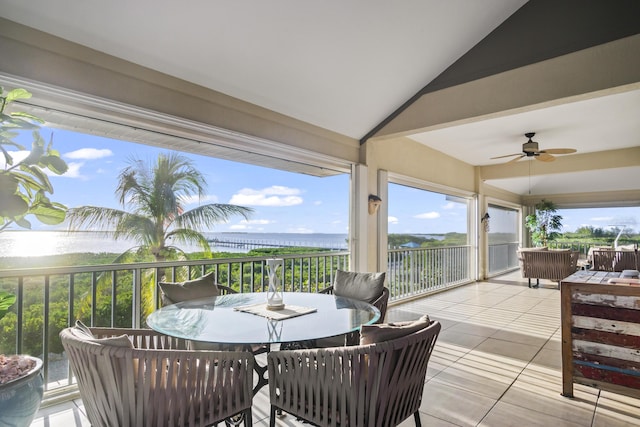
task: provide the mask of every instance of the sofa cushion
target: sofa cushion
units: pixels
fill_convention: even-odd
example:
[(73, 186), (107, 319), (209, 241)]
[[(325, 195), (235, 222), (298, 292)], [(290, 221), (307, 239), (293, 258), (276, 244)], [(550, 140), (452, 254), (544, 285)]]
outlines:
[(161, 282), (159, 283), (163, 296), (163, 305), (167, 305), (184, 301), (203, 298), (216, 297), (219, 293), (215, 280), (214, 271), (199, 278), (183, 282), (171, 283), (173, 282)]
[(381, 295), (383, 291), (385, 278), (386, 274), (384, 272), (372, 273), (346, 272), (348, 271), (337, 270), (333, 287), (335, 295), (367, 302), (372, 303)]
[(425, 315), (414, 321), (409, 321), (372, 325), (362, 325), (360, 333), (360, 344), (363, 345), (388, 341), (403, 337), (427, 327), (430, 323), (429, 315)]

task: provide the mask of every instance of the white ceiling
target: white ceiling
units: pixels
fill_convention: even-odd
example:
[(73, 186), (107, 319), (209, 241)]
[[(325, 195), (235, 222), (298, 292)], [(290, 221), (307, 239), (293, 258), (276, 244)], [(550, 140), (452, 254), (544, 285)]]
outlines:
[(6, 18), (150, 68), (184, 79), (303, 121), (358, 139), (363, 136), (449, 66), (524, 4), (527, 0), (404, 0), (400, 3), (386, 0), (333, 0), (311, 1), (289, 0), (193, 0), (186, 2), (170, 0), (103, 1), (51, 0), (0, 0), (0, 15)]
[[(383, 0), (326, 0), (313, 2), (296, 0), (194, 0), (187, 2), (168, 0), (106, 1), (48, 0), (0, 0), (0, 16), (269, 109), (357, 139), (361, 138), (475, 45), (524, 4), (527, 0), (405, 0), (398, 2)], [(492, 165), (500, 162), (489, 158), (519, 152), (526, 132), (534, 131), (541, 148), (574, 148), (583, 153), (639, 146), (640, 122), (640, 90), (636, 90), (462, 125), (448, 127), (410, 136), (417, 141), (473, 165)], [(596, 171), (538, 177), (530, 184), (528, 178), (514, 178), (491, 181), (491, 185), (521, 194), (545, 194), (583, 192), (586, 188), (613, 187), (622, 178), (638, 183), (640, 165), (616, 173)]]
[[(412, 135), (411, 138), (428, 146), (470, 164), (479, 166), (504, 163), (515, 158), (490, 159), (494, 157), (520, 153), (527, 138), (523, 135), (528, 132), (537, 132), (533, 140), (539, 142), (539, 149), (558, 148), (572, 148), (577, 150), (577, 154), (582, 154), (640, 146), (640, 121), (638, 117), (640, 109), (640, 89), (546, 108)], [(522, 173), (528, 176), (488, 180), (484, 183), (518, 194), (527, 195), (543, 195), (637, 189), (640, 182), (640, 166), (543, 175), (536, 175), (537, 161), (531, 158), (518, 160)]]
[(582, 154), (587, 153), (633, 147), (640, 145), (640, 89), (536, 110), (432, 131), (413, 135), (413, 139), (472, 165), (487, 165), (505, 163), (510, 158), (490, 160), (494, 157), (522, 152), (522, 143), (528, 142), (524, 134), (528, 132), (536, 132), (533, 140), (539, 142), (539, 149), (560, 148), (573, 148)]

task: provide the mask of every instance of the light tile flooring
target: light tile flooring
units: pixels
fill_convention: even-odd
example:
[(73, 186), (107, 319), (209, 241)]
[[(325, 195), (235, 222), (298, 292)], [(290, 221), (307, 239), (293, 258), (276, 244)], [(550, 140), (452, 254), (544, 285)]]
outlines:
[[(575, 385), (575, 397), (571, 399), (561, 396), (561, 366), (560, 295), (555, 283), (541, 281), (540, 289), (529, 289), (516, 272), (489, 281), (468, 285), (410, 302), (389, 306), (387, 321), (412, 320), (425, 313), (442, 323), (442, 329), (429, 365), (420, 413), (423, 426), (592, 426), (611, 427), (640, 425), (640, 400), (579, 385)], [(89, 426), (81, 400), (42, 409), (32, 423), (33, 427), (62, 427)], [(264, 387), (254, 398), (254, 425), (269, 426), (268, 387)], [(277, 419), (277, 426), (303, 426), (290, 416)], [(414, 426), (413, 419), (409, 418), (401, 426)]]

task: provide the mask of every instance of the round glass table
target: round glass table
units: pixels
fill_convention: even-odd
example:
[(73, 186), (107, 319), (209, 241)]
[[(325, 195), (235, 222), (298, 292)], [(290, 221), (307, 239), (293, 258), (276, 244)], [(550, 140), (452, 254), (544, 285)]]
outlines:
[(245, 293), (222, 295), (216, 297), (187, 301), (163, 307), (147, 316), (147, 325), (158, 332), (179, 338), (195, 341), (225, 344), (240, 344), (247, 345), (303, 342), (323, 338), (342, 335), (355, 331), (362, 325), (375, 323), (380, 317), (380, 310), (368, 303), (338, 296), (325, 294), (285, 292), (283, 296), (284, 304), (315, 309), (313, 312), (281, 320), (272, 320), (258, 315), (236, 310), (237, 307), (266, 303), (266, 293)]

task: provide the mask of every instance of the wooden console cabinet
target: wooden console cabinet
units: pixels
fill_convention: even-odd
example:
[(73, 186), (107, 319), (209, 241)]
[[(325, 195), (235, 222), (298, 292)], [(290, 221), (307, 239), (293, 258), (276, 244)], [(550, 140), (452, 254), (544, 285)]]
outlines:
[(563, 396), (573, 397), (573, 384), (577, 383), (636, 397), (640, 397), (640, 286), (624, 284), (609, 284), (608, 279), (620, 277), (620, 273), (599, 271), (579, 271), (561, 281), (562, 354)]

